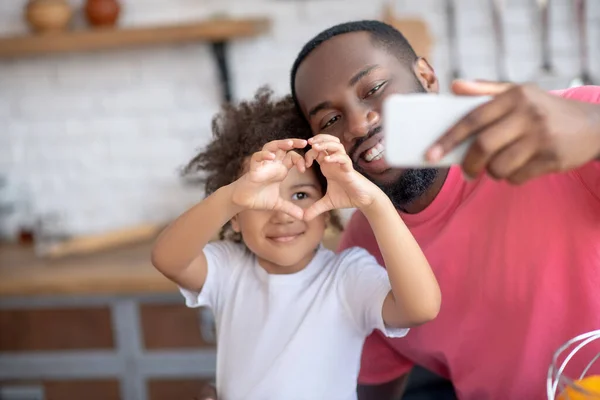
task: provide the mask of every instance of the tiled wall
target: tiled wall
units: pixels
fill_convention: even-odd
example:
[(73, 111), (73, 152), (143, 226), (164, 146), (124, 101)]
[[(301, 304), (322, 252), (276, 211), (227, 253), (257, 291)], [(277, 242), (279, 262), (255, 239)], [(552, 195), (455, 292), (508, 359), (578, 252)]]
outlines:
[[(201, 196), (201, 191), (183, 187), (177, 177), (177, 170), (209, 136), (209, 122), (219, 103), (217, 73), (207, 45), (201, 44), (42, 57), (0, 62), (0, 175), (8, 176), (10, 184), (0, 199), (29, 198), (30, 209), (2, 217), (3, 232), (12, 233), (24, 214), (59, 215), (67, 233), (97, 232), (147, 221), (161, 221), (172, 218)], [(124, 4), (123, 26), (195, 20), (228, 10), (232, 16), (258, 15), (272, 17), (275, 26), (267, 36), (234, 43), (229, 50), (235, 96), (248, 97), (262, 84), (270, 84), (279, 93), (287, 92), (290, 66), (303, 43), (319, 31), (335, 23), (354, 19), (381, 18), (382, 0), (261, 0), (229, 1), (207, 0), (126, 0)], [(494, 45), (488, 0), (457, 0), (458, 6), (460, 52), (463, 76), (495, 79)], [(539, 64), (538, 30), (535, 26), (534, 0), (508, 0), (506, 22), (509, 71), (513, 80), (524, 81), (534, 77)], [(552, 31), (554, 60), (559, 75), (558, 86), (565, 86), (577, 72), (577, 52), (571, 0), (553, 0)], [(447, 46), (443, 0), (397, 0), (397, 13), (426, 18), (435, 38), (435, 49), (431, 60), (443, 82), (447, 84)], [(0, 34), (20, 33), (28, 30), (21, 17), (25, 0), (0, 0)], [(600, 0), (589, 0), (588, 4), (591, 63), (596, 78), (600, 80)]]

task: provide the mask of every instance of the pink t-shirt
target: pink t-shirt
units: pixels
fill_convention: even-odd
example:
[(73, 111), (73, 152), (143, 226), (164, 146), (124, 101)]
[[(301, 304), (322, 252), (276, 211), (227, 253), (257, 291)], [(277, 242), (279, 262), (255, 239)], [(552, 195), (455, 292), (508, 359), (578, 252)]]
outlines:
[[(368, 338), (363, 351), (360, 380), (364, 384), (383, 383), (405, 374), (416, 363), (452, 380), (460, 400), (546, 400), (546, 377), (553, 353), (566, 341), (579, 334), (600, 328), (600, 162), (594, 161), (569, 173), (547, 175), (520, 186), (495, 181), (486, 176), (467, 183), (458, 168), (452, 168), (438, 196), (424, 211), (413, 215), (401, 213), (403, 219), (423, 249), (439, 281), (442, 293), (442, 308), (436, 320), (411, 330), (404, 339), (387, 339), (375, 332)], [(355, 212), (339, 247), (363, 246), (383, 263), (376, 241), (364, 216)], [(600, 104), (600, 87), (582, 87), (555, 93), (561, 96)], [(599, 361), (593, 371), (600, 374)]]

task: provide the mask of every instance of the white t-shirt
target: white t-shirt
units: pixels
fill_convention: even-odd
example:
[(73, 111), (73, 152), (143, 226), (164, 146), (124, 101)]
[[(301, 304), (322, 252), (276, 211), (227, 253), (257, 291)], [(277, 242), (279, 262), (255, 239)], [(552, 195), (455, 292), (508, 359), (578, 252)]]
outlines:
[(215, 316), (217, 335), (217, 392), (221, 400), (356, 400), (356, 387), (364, 338), (377, 328), (389, 336), (400, 337), (406, 335), (408, 329), (390, 329), (385, 327), (382, 316), (382, 304), (391, 288), (386, 270), (363, 248), (351, 248), (337, 255), (321, 246), (313, 259), (305, 269), (293, 274), (270, 275), (259, 265), (255, 256), (242, 245), (230, 242), (216, 242), (208, 245), (204, 250), (208, 263), (208, 274), (201, 294), (180, 288), (188, 307), (206, 306), (212, 309)]

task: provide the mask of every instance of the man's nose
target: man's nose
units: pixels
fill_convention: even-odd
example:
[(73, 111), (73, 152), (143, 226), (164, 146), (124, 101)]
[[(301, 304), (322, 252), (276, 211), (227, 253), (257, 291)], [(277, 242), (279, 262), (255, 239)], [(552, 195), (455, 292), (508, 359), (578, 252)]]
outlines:
[(366, 136), (371, 130), (379, 124), (380, 120), (379, 114), (373, 110), (356, 109), (352, 113), (348, 115), (347, 120), (348, 122), (346, 135), (345, 139), (349, 142), (353, 141), (354, 139)]

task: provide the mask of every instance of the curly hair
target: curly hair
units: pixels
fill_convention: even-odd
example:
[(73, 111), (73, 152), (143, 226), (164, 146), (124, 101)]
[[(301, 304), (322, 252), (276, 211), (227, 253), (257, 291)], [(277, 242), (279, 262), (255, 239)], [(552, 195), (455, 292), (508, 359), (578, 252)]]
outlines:
[[(237, 104), (227, 103), (223, 105), (220, 112), (216, 114), (212, 121), (212, 141), (183, 168), (183, 175), (191, 175), (199, 172), (203, 173), (201, 180), (204, 184), (205, 195), (208, 196), (220, 188), (232, 183), (240, 177), (247, 159), (262, 148), (267, 142), (292, 138), (308, 139), (313, 135), (305, 119), (298, 113), (291, 95), (275, 100), (273, 98), (273, 91), (266, 86), (259, 88), (252, 100), (241, 101)], [(242, 238), (232, 230), (229, 222), (221, 230), (218, 238), (238, 241)], [(312, 167), (320, 184), (323, 193), (326, 193), (327, 183), (316, 162)], [(338, 214), (331, 211), (329, 223), (335, 230), (342, 231), (343, 227)], [(301, 155), (305, 151), (300, 150)]]

